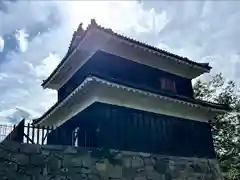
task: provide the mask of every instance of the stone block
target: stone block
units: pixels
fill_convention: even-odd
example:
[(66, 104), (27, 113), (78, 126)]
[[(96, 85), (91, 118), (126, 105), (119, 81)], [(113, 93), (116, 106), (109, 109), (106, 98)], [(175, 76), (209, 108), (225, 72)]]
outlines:
[(150, 172), (154, 171), (154, 166), (150, 165), (145, 165), (144, 168), (146, 172)]
[(168, 159), (160, 159), (156, 161), (154, 167), (154, 168), (158, 173), (163, 174), (167, 172), (169, 168), (168, 165), (168, 161), (169, 163)]
[(88, 178), (91, 180), (101, 180), (101, 176), (99, 174), (95, 173), (96, 174), (92, 174), (88, 175)]
[(136, 156), (132, 157), (131, 163), (131, 167), (134, 168), (139, 168), (144, 166), (144, 163), (143, 158), (142, 158), (138, 156), (134, 157)]
[(147, 166), (154, 166), (155, 164), (155, 159), (150, 156), (151, 157), (144, 158), (143, 161), (144, 159), (144, 164)]
[(127, 151), (121, 151), (122, 155), (125, 156), (133, 157), (136, 156), (140, 156), (141, 153), (137, 152)]
[(124, 167), (129, 168), (131, 167), (131, 158), (129, 157), (124, 157), (122, 161)]
[(37, 177), (42, 175), (42, 168), (33, 166), (29, 165), (31, 166), (27, 166), (25, 167), (20, 171), (23, 173), (30, 176), (34, 176)]
[(201, 168), (203, 167), (198, 164), (193, 164), (191, 165), (190, 165), (193, 170), (193, 172), (198, 173), (204, 173), (204, 170)]
[(78, 173), (80, 174), (76, 173), (70, 173), (68, 174), (66, 179), (75, 180), (93, 180), (89, 178), (89, 175), (85, 174)]
[(11, 160), (21, 165), (25, 165), (30, 164), (30, 160), (28, 155), (20, 153), (15, 153), (17, 154), (12, 154), (11, 156)]
[(36, 154), (40, 153), (41, 147), (40, 145), (34, 144), (22, 144), (20, 148), (20, 152), (22, 153), (31, 154)]
[(6, 141), (1, 142), (0, 145), (0, 149), (4, 149), (14, 153), (15, 152), (19, 152), (19, 150), (22, 145), (22, 144), (19, 143), (14, 141), (4, 140)]
[(181, 175), (182, 173), (176, 169), (174, 170), (170, 170), (167, 172), (165, 173), (170, 175), (172, 179), (177, 179), (175, 178), (181, 177)]
[(188, 175), (195, 173), (194, 172), (191, 166), (186, 166), (185, 170), (184, 168), (183, 174)]
[(146, 180), (148, 179), (144, 176), (136, 176), (132, 179), (135, 180)]
[(81, 167), (75, 167), (67, 168), (69, 167), (64, 167), (60, 169), (61, 172), (65, 172), (67, 174), (77, 174), (81, 173)]
[(122, 170), (123, 172), (123, 170), (122, 166), (114, 166), (112, 172), (110, 169), (110, 173), (112, 173), (112, 175), (111, 176), (116, 178), (120, 178), (121, 179), (123, 174)]
[(66, 148), (66, 146), (56, 145), (46, 145), (41, 147), (43, 148), (41, 149), (53, 152), (64, 152), (64, 151)]
[[(95, 165), (95, 161), (92, 157), (91, 159), (91, 156), (87, 155), (83, 156), (76, 156), (80, 159), (82, 159), (82, 165), (87, 167), (91, 167)], [(77, 157), (75, 160), (74, 158), (74, 161), (78, 161)]]
[(65, 167), (66, 167), (82, 166), (83, 164), (84, 158), (81, 157), (83, 156), (79, 156), (76, 154), (71, 154), (73, 155), (67, 154), (66, 153), (63, 157), (63, 163)]
[(0, 159), (3, 160), (10, 160), (12, 152), (6, 149), (0, 149)]
[(176, 169), (179, 171), (184, 171), (187, 165), (183, 163), (180, 163), (176, 165)]
[(157, 173), (159, 172), (153, 171), (147, 171), (146, 174), (147, 179), (152, 180), (157, 180), (161, 179), (161, 174)]
[(86, 156), (84, 155), (89, 156), (90, 156), (91, 152), (91, 150), (90, 150), (86, 148), (86, 149), (81, 147), (77, 147), (76, 150), (77, 150), (77, 154), (79, 155)]
[(37, 166), (44, 166), (45, 160), (43, 155), (41, 154), (37, 154), (35, 155), (31, 155), (30, 158), (31, 164)]
[(48, 157), (47, 161), (45, 161), (46, 163), (48, 173), (52, 173), (60, 171), (59, 170), (59, 168), (63, 167), (63, 165), (62, 161), (55, 156), (52, 156)]
[(42, 175), (38, 176), (36, 180), (48, 180), (49, 179), (47, 175)]
[(219, 171), (219, 166), (218, 168), (212, 164), (210, 164), (207, 162), (202, 162), (198, 164), (198, 165), (203, 173), (208, 173), (212, 170), (210, 170), (211, 168), (215, 169), (216, 167)]
[(7, 161), (1, 161), (0, 164), (0, 172), (13, 172), (17, 170), (18, 168), (18, 164), (13, 162)]
[(100, 172), (105, 172), (107, 169), (107, 165), (104, 163), (96, 163), (96, 169)]
[(123, 178), (126, 179), (131, 179), (135, 177), (136, 175), (136, 170), (132, 168), (123, 168), (122, 170)]
[(170, 159), (168, 162), (168, 167), (170, 170), (174, 170), (176, 167), (176, 161), (174, 161)]
[(14, 180), (18, 179), (22, 180), (23, 175), (19, 174), (18, 172), (9, 170), (10, 171), (1, 171), (0, 174), (0, 179), (3, 180)]
[(69, 147), (71, 146), (67, 147), (64, 151), (65, 154), (76, 154), (78, 152), (76, 148), (74, 147)]
[(117, 165), (113, 166), (113, 165), (109, 163), (105, 163), (106, 165), (106, 169), (103, 171), (98, 171), (102, 174), (103, 174), (108, 177), (111, 177), (111, 179), (121, 179), (123, 175), (123, 167), (121, 165)]
[(150, 157), (151, 157), (151, 153), (146, 153), (140, 152), (139, 155), (140, 156), (145, 158)]
[(49, 156), (50, 155), (50, 151), (44, 150), (46, 149), (41, 149), (41, 154), (44, 156)]

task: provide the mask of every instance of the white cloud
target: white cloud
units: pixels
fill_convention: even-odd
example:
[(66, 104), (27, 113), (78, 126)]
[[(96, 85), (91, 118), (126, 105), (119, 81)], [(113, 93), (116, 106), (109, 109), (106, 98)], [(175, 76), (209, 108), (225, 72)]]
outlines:
[(0, 35), (0, 52), (2, 52), (4, 48), (4, 40)]
[(27, 41), (28, 34), (24, 31), (26, 30), (21, 29), (23, 30), (17, 30), (15, 34), (15, 36), (18, 42), (18, 44), (20, 51), (25, 52), (27, 50), (28, 46), (28, 39)]
[(51, 9), (49, 7), (54, 3), (50, 2), (44, 3), (40, 1), (18, 1), (14, 2), (6, 1), (4, 2), (6, 5), (7, 9), (7, 13), (0, 11), (1, 22), (0, 25), (0, 34), (5, 34), (10, 32), (14, 32), (15, 30), (24, 28), (29, 27), (36, 23), (44, 22), (47, 20), (48, 16), (45, 15), (48, 14)]
[[(8, 13), (0, 12), (1, 21), (0, 26), (0, 37), (10, 32), (18, 31), (19, 46), (23, 49), (21, 52), (9, 52), (6, 59), (0, 66), (0, 113), (18, 107), (31, 111), (31, 116), (38, 116), (49, 108), (56, 100), (56, 92), (49, 90), (43, 90), (41, 86), (42, 80), (46, 78), (57, 65), (66, 52), (74, 30), (75, 30), (80, 22), (84, 23), (85, 28), (89, 22), (91, 18), (95, 18), (97, 22), (103, 26), (110, 28), (116, 31), (137, 39), (191, 58), (196, 61), (209, 61), (214, 67), (213, 71), (223, 71), (228, 77), (237, 79), (236, 66), (239, 61), (239, 56), (238, 43), (240, 39), (238, 23), (240, 19), (240, 15), (237, 8), (238, 3), (230, 3), (218, 2), (220, 3), (193, 1), (195, 2), (164, 2), (152, 1), (143, 5), (133, 1), (123, 2), (111, 1), (97, 2), (91, 1), (87, 2), (79, 1), (40, 1), (36, 2), (22, 1), (18, 1), (13, 3), (7, 1)], [(33, 27), (40, 23), (45, 23), (55, 16), (58, 24), (44, 33), (40, 33), (32, 39), (26, 41), (28, 29)]]
[[(101, 2), (103, 3), (95, 2), (51, 2), (52, 3), (41, 2), (46, 5), (41, 5), (33, 3), (27, 3), (19, 0), (19, 8), (9, 6), (9, 11), (13, 14), (5, 16), (11, 20), (11, 24), (18, 24), (13, 27), (22, 30), (18, 32), (17, 39), (22, 47), (22, 52), (15, 52), (9, 53), (4, 63), (0, 68), (0, 71), (2, 75), (0, 81), (0, 88), (4, 89), (1, 93), (0, 97), (3, 101), (0, 102), (0, 110), (3, 111), (19, 106), (37, 113), (32, 116), (36, 116), (47, 110), (56, 100), (56, 92), (48, 90), (43, 90), (40, 85), (44, 79), (48, 76), (60, 61), (59, 57), (63, 57), (66, 52), (74, 30), (75, 30), (80, 22), (84, 22), (85, 27), (89, 23), (91, 18), (96, 18), (97, 22), (107, 27), (111, 27), (126, 34), (131, 33), (135, 36), (142, 32), (146, 32), (151, 25), (141, 24), (141, 18), (147, 15), (147, 11), (143, 10), (140, 5), (134, 2), (121, 3), (117, 2)], [(53, 5), (57, 6), (61, 22), (59, 26), (54, 29), (50, 29), (47, 33), (42, 33), (28, 42), (28, 48), (25, 48), (26, 31), (24, 31), (29, 26), (39, 20), (38, 12), (42, 13), (42, 20), (46, 19), (47, 13), (44, 12), (48, 7)], [(21, 17), (23, 11), (26, 11), (26, 7), (30, 8), (36, 14), (36, 18), (32, 17), (27, 21), (24, 20), (21, 25), (17, 23)], [(111, 16), (107, 13), (114, 7), (118, 7)], [(155, 12), (153, 12), (148, 16), (152, 20)], [(5, 20), (6, 26), (10, 26), (10, 24)], [(8, 30), (14, 30), (9, 27)], [(11, 92), (7, 90), (11, 88)], [(15, 11), (11, 10), (12, 7)]]
[(59, 64), (60, 60), (60, 58), (55, 55), (51, 53), (52, 54), (50, 54), (44, 59), (43, 60), (41, 64), (42, 65), (37, 66), (34, 71), (35, 71), (37, 77), (40, 78), (44, 78), (49, 75), (50, 75), (53, 69)]

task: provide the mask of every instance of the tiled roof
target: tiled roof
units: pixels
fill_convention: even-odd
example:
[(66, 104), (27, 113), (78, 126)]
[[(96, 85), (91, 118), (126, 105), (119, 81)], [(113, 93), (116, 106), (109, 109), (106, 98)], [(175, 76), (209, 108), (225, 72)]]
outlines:
[[(187, 57), (183, 57), (169, 52), (165, 50), (161, 49), (155, 47), (142, 42), (136, 40), (129, 37), (124, 36), (113, 31), (112, 30), (112, 29), (105, 28), (97, 24), (95, 20), (93, 18), (85, 31), (82, 28), (82, 24), (79, 25), (78, 30), (82, 31), (82, 34), (80, 39), (79, 42), (82, 40), (90, 29), (95, 28), (103, 31), (111, 35), (121, 39), (127, 42), (131, 46), (138, 46), (138, 47), (150, 52), (154, 54), (159, 54), (159, 53), (167, 58), (173, 58), (179, 62), (195, 66), (205, 69), (208, 71), (212, 68), (209, 65), (209, 63), (199, 63), (189, 60)], [(67, 53), (63, 59), (56, 68), (51, 74), (43, 83), (42, 85), (46, 84), (49, 79), (50, 81), (50, 79), (62, 65), (67, 59), (67, 58), (74, 50), (74, 48), (71, 48), (71, 43), (70, 45)], [(76, 32), (75, 32), (73, 36), (75, 36)]]
[(82, 89), (87, 84), (94, 81), (102, 84), (106, 84), (108, 86), (118, 88), (124, 90), (130, 91), (152, 97), (166, 100), (171, 101), (175, 103), (186, 104), (192, 107), (204, 108), (205, 107), (213, 108), (226, 111), (230, 111), (231, 109), (230, 107), (226, 105), (213, 103), (187, 97), (174, 94), (163, 93), (159, 94), (154, 93), (145, 91), (135, 88), (127, 86), (123, 84), (118, 84), (114, 82), (107, 80), (94, 76), (88, 76), (79, 87), (78, 87), (70, 94), (64, 99), (60, 101), (59, 101), (50, 108), (43, 116), (38, 119), (34, 121), (34, 123), (38, 123), (39, 122), (44, 118), (52, 113), (54, 109), (61, 107), (64, 103)]

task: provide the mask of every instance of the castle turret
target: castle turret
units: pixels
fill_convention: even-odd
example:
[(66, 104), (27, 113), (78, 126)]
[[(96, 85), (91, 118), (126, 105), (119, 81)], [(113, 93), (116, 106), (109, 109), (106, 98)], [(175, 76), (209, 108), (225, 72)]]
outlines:
[[(95, 20), (91, 20), (91, 24), (84, 31), (81, 23), (74, 33), (69, 52), (49, 77), (42, 84), (43, 88), (50, 88), (58, 91), (58, 100), (55, 105), (51, 108), (37, 120), (33, 123), (44, 125), (53, 125), (57, 129), (64, 129), (70, 136), (77, 128), (79, 133), (78, 146), (102, 147), (139, 152), (145, 152), (163, 154), (174, 156), (182, 156), (215, 157), (209, 120), (212, 120), (216, 115), (230, 110), (228, 106), (201, 101), (194, 98), (191, 80), (201, 75), (201, 74), (210, 72), (211, 68), (208, 63), (198, 63), (188, 59), (140, 42), (116, 33), (109, 29), (104, 28), (98, 25)], [(71, 138), (62, 138), (61, 141), (54, 143), (71, 144)], [(54, 142), (53, 138), (50, 142)]]

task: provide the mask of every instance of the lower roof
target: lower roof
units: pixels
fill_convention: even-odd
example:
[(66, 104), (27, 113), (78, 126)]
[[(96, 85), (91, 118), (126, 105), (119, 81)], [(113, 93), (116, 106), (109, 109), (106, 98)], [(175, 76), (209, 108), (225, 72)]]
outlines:
[[(32, 123), (37, 124), (45, 124), (44, 121), (50, 121), (51, 117), (55, 118), (55, 120), (51, 125), (55, 124), (58, 120), (61, 121), (62, 117), (61, 113), (65, 113), (62, 111), (66, 111), (66, 118), (71, 118), (69, 114), (76, 110), (75, 114), (83, 110), (90, 105), (95, 102), (100, 102), (126, 106), (129, 107), (153, 112), (158, 113), (163, 113), (172, 114), (176, 116), (188, 116), (192, 110), (196, 113), (205, 113), (205, 114), (210, 112), (219, 113), (225, 112), (231, 110), (228, 106), (212, 103), (177, 95), (173, 94), (168, 94), (163, 92), (162, 94), (157, 94), (130, 87), (123, 84), (117, 84), (116, 82), (107, 80), (94, 76), (89, 76), (70, 94), (66, 98), (61, 101), (59, 101), (54, 105), (45, 113), (38, 119), (37, 119)], [(194, 114), (188, 119), (208, 121), (209, 114), (201, 120), (201, 117), (197, 118)], [(167, 104), (170, 111), (168, 112), (162, 110)], [(176, 112), (183, 107), (183, 111), (179, 114)], [(80, 103), (82, 107), (80, 109)], [(155, 104), (153, 108), (154, 102)]]

